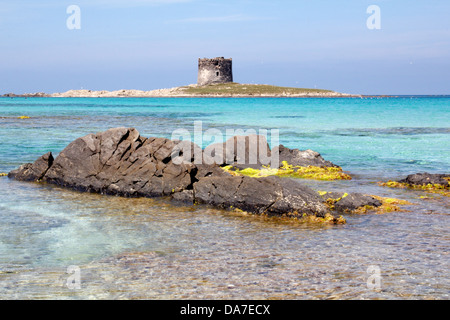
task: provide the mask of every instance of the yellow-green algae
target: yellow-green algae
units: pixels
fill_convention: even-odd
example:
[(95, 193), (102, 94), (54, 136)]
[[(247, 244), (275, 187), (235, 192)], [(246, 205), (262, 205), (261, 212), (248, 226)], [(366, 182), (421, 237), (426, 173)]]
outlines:
[(376, 196), (372, 195), (370, 196), (380, 201), (381, 201), (382, 205), (378, 207), (371, 206), (367, 205), (352, 211), (351, 213), (358, 214), (365, 214), (372, 211), (376, 214), (383, 214), (393, 212), (409, 212), (409, 211), (401, 208), (400, 206), (407, 205), (414, 205), (414, 204), (406, 200)]
[[(271, 216), (264, 214), (255, 215), (265, 219), (270, 219), (274, 221), (286, 223), (300, 223), (323, 224), (336, 224), (334, 225), (346, 224), (346, 219), (342, 216), (336, 217), (329, 213), (326, 213), (324, 217), (317, 217), (319, 216), (303, 213), (292, 212), (281, 215)], [(231, 212), (241, 215), (250, 215), (255, 216), (254, 214), (247, 212), (237, 208), (229, 207), (233, 210)]]
[[(382, 205), (378, 207), (368, 205), (358, 208), (354, 210), (345, 210), (345, 213), (350, 214), (365, 214), (370, 212), (374, 212), (376, 214), (383, 214), (391, 212), (408, 212), (408, 210), (401, 209), (400, 205), (415, 205), (408, 201), (399, 199), (383, 197), (373, 195), (369, 195), (372, 197), (380, 201), (381, 201)], [(325, 203), (331, 211), (335, 209), (335, 204), (339, 201), (348, 196), (348, 193), (344, 193), (340, 198), (328, 198)], [(317, 191), (321, 196), (325, 195), (330, 192), (322, 191)]]
[[(378, 185), (392, 188), (396, 188), (411, 189), (421, 191), (438, 194), (445, 196), (450, 197), (450, 187), (439, 184), (416, 185), (394, 181), (389, 180), (388, 182), (379, 182)], [(445, 177), (444, 179), (450, 182), (450, 177)]]
[(323, 167), (309, 166), (305, 167), (299, 166), (294, 166), (289, 164), (284, 160), (281, 167), (277, 169), (275, 168), (270, 168), (270, 166), (264, 167), (261, 169), (246, 168), (241, 170), (233, 167), (234, 166), (226, 166), (221, 168), (231, 174), (237, 176), (247, 176), (257, 178), (271, 176), (275, 176), (297, 178), (320, 180), (351, 180), (351, 177), (343, 172), (342, 168), (338, 167)]
[[(325, 202), (326, 205), (332, 210), (336, 209), (335, 208), (335, 203), (339, 201), (348, 196), (348, 193), (344, 193), (341, 197), (337, 198), (327, 198), (327, 200)], [(319, 191), (319, 194), (322, 196), (328, 193), (329, 192), (322, 192), (322, 195)]]

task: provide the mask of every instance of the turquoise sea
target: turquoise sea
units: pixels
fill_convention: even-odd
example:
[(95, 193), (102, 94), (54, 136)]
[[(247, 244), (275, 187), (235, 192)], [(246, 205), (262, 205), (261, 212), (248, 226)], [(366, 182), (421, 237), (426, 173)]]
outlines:
[[(408, 200), (415, 204), (407, 207), (408, 212), (395, 212), (382, 215), (346, 215), (347, 224), (342, 226), (323, 226), (287, 223), (254, 216), (243, 216), (203, 206), (180, 206), (163, 199), (131, 199), (80, 193), (53, 186), (13, 181), (3, 176), (0, 180), (0, 299), (354, 299), (450, 299), (450, 293), (450, 203), (449, 198), (412, 191), (379, 187), (376, 182), (397, 179), (416, 172), (450, 173), (450, 97), (405, 97), (341, 98), (0, 98), (0, 172), (6, 173), (51, 151), (56, 155), (75, 138), (115, 127), (134, 127), (144, 136), (170, 137), (175, 129), (193, 130), (195, 121), (202, 121), (203, 130), (214, 128), (224, 133), (228, 129), (279, 130), (280, 143), (290, 148), (311, 149), (341, 167), (354, 178), (350, 181), (324, 182), (306, 180), (302, 182), (317, 190), (359, 192)], [(67, 285), (69, 265), (78, 268), (80, 287), (76, 290)], [(374, 289), (369, 283), (374, 265), (379, 271), (380, 286)]]

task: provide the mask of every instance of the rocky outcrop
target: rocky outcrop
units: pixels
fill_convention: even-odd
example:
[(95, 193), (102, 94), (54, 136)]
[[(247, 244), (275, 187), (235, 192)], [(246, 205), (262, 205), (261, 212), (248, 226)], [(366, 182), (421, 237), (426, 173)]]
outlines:
[[(253, 213), (273, 215), (294, 214), (323, 217), (328, 211), (318, 193), (294, 180), (277, 177), (256, 178), (233, 176), (221, 169), (218, 163), (211, 162), (210, 156), (193, 143), (162, 138), (144, 138), (133, 128), (115, 128), (100, 133), (87, 135), (72, 142), (54, 159), (51, 153), (47, 153), (32, 164), (26, 164), (9, 173), (9, 177), (23, 181), (40, 181), (81, 191), (132, 197), (155, 197), (170, 196), (177, 201), (206, 204), (221, 208), (236, 208)], [(245, 154), (249, 156), (251, 149), (247, 149)], [(233, 156), (232, 161), (241, 160)], [(260, 136), (256, 141), (263, 141)]]
[[(260, 159), (268, 159), (275, 151), (280, 159), (299, 166), (336, 166), (330, 162), (325, 160), (316, 152), (309, 150), (304, 151), (288, 149), (281, 145), (270, 150), (266, 140), (261, 136), (234, 137), (225, 143), (203, 149), (191, 142), (152, 137), (148, 138), (142, 137), (134, 128), (114, 128), (100, 133), (87, 135), (72, 142), (54, 159), (50, 152), (41, 157), (33, 163), (26, 164), (9, 173), (8, 177), (22, 181), (40, 181), (85, 192), (91, 192), (129, 197), (169, 197), (175, 201), (192, 204), (203, 204), (226, 209), (232, 208), (255, 214), (326, 217), (330, 222), (330, 211), (349, 212), (360, 207), (382, 205), (379, 201), (369, 196), (359, 194), (329, 193), (321, 195), (308, 187), (301, 184), (299, 180), (274, 176), (256, 178), (245, 176), (231, 175), (220, 167), (229, 163), (247, 168), (252, 165), (261, 166), (265, 164)], [(224, 153), (222, 160), (217, 162), (215, 157), (217, 150)], [(333, 207), (329, 206), (329, 198), (333, 198)], [(253, 163), (255, 151), (257, 162)]]
[(445, 187), (449, 187), (449, 182), (445, 179), (443, 178), (449, 178), (450, 174), (441, 174), (419, 173), (415, 173), (417, 174), (413, 174), (409, 175), (404, 179), (397, 181), (400, 183), (402, 183), (414, 186), (425, 186), (429, 184), (436, 185), (440, 185)]
[(398, 188), (437, 194), (439, 194), (446, 197), (450, 197), (450, 174), (441, 174), (419, 173), (409, 175), (405, 178), (397, 181), (390, 180), (386, 182), (377, 182), (380, 186), (392, 188)]
[(236, 136), (232, 137), (225, 142), (212, 144), (206, 147), (204, 151), (205, 154), (213, 159), (216, 164), (220, 166), (229, 165), (239, 169), (250, 168), (260, 169), (264, 165), (271, 165), (271, 156), (272, 154), (268, 143), (265, 137), (261, 135), (254, 135), (240, 136)]
[(338, 166), (329, 161), (324, 160), (322, 156), (319, 153), (312, 150), (306, 150), (302, 151), (298, 149), (291, 149), (287, 148), (282, 145), (273, 148), (272, 152), (279, 152), (280, 165), (284, 160), (288, 163), (293, 166), (298, 166), (305, 167), (309, 166), (320, 167), (338, 167)]
[(58, 156), (42, 180), (54, 184), (79, 190), (132, 197), (137, 196), (145, 196), (152, 197), (169, 195), (192, 187), (193, 180), (198, 171), (188, 158), (185, 163), (175, 164), (172, 158), (172, 152), (180, 141), (173, 141), (162, 138), (143, 138), (135, 129), (117, 128), (101, 133), (88, 135), (78, 139), (67, 146)]
[(340, 213), (350, 213), (355, 212), (358, 208), (369, 207), (377, 208), (383, 205), (381, 201), (369, 195), (365, 195), (360, 193), (349, 193), (351, 194), (340, 192), (326, 192), (321, 194), (322, 199), (326, 202), (329, 207), (336, 211)]
[(48, 97), (52, 96), (43, 92), (39, 92), (37, 93), (31, 93), (19, 94), (9, 93), (3, 94), (3, 97), (12, 97), (10, 98), (17, 97), (24, 97), (26, 98), (31, 97), (29, 98), (38, 97)]
[(228, 177), (211, 177), (205, 178), (194, 184), (194, 190), (195, 200), (199, 203), (207, 204), (222, 208), (228, 208), (233, 207), (248, 212), (260, 214), (276, 215), (280, 215), (288, 213), (296, 215), (301, 215), (305, 214), (323, 217), (328, 211), (326, 207), (322, 202), (318, 193), (307, 187), (300, 184), (296, 181), (289, 179), (283, 179), (275, 176), (262, 178), (252, 178), (244, 176), (241, 177), (232, 176)]
[(25, 164), (21, 166), (17, 169), (12, 171), (8, 174), (8, 177), (21, 181), (38, 181), (42, 179), (45, 175), (53, 163), (54, 159), (50, 152), (37, 159), (32, 165), (31, 163)]
[(334, 204), (334, 208), (339, 212), (344, 213), (349, 213), (363, 207), (372, 207), (376, 208), (381, 206), (382, 202), (378, 200), (371, 196), (358, 193), (352, 193), (342, 198)]
[(240, 169), (250, 168), (257, 169), (262, 169), (264, 165), (279, 168), (283, 166), (283, 161), (294, 167), (306, 167), (310, 166), (319, 167), (339, 167), (328, 160), (327, 162), (319, 153), (312, 150), (308, 150), (290, 149), (282, 145), (276, 146), (271, 150), (269, 145), (265, 137), (261, 135), (249, 135), (245, 136), (235, 136), (222, 143), (213, 144), (205, 148), (205, 153), (215, 159), (218, 165), (230, 165), (235, 168)]

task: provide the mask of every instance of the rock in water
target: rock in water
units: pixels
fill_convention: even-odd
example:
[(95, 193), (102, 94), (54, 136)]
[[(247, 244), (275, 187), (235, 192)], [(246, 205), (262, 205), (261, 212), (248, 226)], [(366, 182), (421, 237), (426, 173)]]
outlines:
[(365, 195), (360, 193), (349, 193), (351, 194), (340, 192), (325, 192), (321, 194), (322, 199), (327, 202), (328, 205), (333, 207), (337, 212), (344, 213), (351, 213), (355, 211), (360, 208), (367, 207), (371, 207), (376, 208), (381, 206), (382, 202), (375, 198), (369, 195)]
[(441, 174), (419, 173), (415, 173), (417, 174), (413, 174), (409, 175), (404, 179), (397, 181), (400, 183), (404, 183), (416, 186), (421, 186), (431, 184), (433, 185), (438, 184), (447, 187), (449, 186), (449, 182), (445, 179), (443, 178), (450, 177), (450, 174)]
[(319, 153), (312, 150), (306, 150), (302, 151), (298, 149), (290, 149), (282, 145), (277, 146), (270, 150), (270, 147), (265, 136), (252, 134), (247, 136), (235, 136), (229, 139), (224, 143), (215, 143), (205, 148), (205, 153), (213, 159), (217, 165), (230, 165), (235, 168), (240, 169), (252, 168), (255, 169), (261, 169), (265, 166), (269, 166), (273, 168), (280, 168), (285, 160), (291, 166), (309, 167), (307, 166), (322, 167), (339, 167), (329, 161), (324, 160)]
[(67, 146), (54, 161), (53, 165), (48, 171), (43, 180), (51, 183), (84, 191), (131, 196), (160, 196), (169, 195), (174, 192), (183, 190), (192, 185), (192, 176), (196, 174), (195, 166), (191, 163), (174, 164), (172, 158), (172, 152), (179, 141), (173, 141), (162, 138), (145, 138), (140, 136), (137, 130), (124, 128), (115, 128), (102, 133), (88, 135), (78, 139)]
[(327, 210), (320, 197), (316, 192), (309, 188), (300, 184), (296, 181), (273, 176), (262, 178), (254, 178), (243, 176), (239, 177), (233, 176), (228, 177), (211, 177), (205, 178), (194, 184), (194, 197), (197, 202), (211, 205), (222, 208), (227, 208), (234, 207), (248, 212), (260, 214), (277, 215), (289, 213), (316, 215), (323, 218), (327, 212)]
[(382, 202), (378, 200), (371, 196), (358, 193), (352, 193), (344, 197), (335, 204), (335, 209), (340, 212), (352, 212), (352, 211), (365, 206), (376, 207), (382, 206)]
[(32, 165), (31, 163), (25, 164), (15, 170), (11, 171), (8, 175), (8, 177), (15, 179), (19, 181), (38, 181), (42, 179), (47, 172), (50, 167), (52, 166), (54, 159), (51, 152), (50, 152), (37, 159)]
[[(10, 173), (8, 177), (25, 181), (42, 181), (81, 191), (132, 197), (150, 197), (171, 196), (174, 200), (191, 203), (203, 203), (222, 208), (234, 207), (248, 212), (272, 215), (291, 214), (325, 216), (328, 211), (318, 193), (294, 180), (277, 177), (254, 178), (242, 176), (232, 176), (211, 160), (212, 155), (204, 152), (196, 145), (190, 142), (160, 138), (146, 138), (141, 136), (135, 128), (115, 128), (100, 133), (87, 135), (72, 142), (54, 160), (50, 152), (33, 163), (24, 165)], [(247, 148), (243, 148), (245, 157), (250, 157), (253, 151), (249, 139), (243, 139)], [(231, 154), (230, 161), (237, 162), (242, 160), (239, 155), (225, 150)], [(254, 140), (263, 145), (267, 145), (266, 140), (261, 138)], [(265, 152), (271, 152), (264, 148), (254, 150)], [(236, 142), (239, 138), (232, 138), (232, 143)]]
[(225, 142), (212, 144), (205, 148), (204, 152), (219, 165), (231, 165), (234, 167), (242, 169), (247, 168), (261, 169), (263, 165), (271, 165), (271, 153), (270, 148), (265, 136), (253, 134), (252, 135), (242, 136), (236, 136), (232, 137)]
[(272, 153), (275, 152), (279, 152), (279, 160), (281, 165), (284, 160), (290, 165), (295, 166), (308, 167), (306, 166), (323, 167), (338, 167), (338, 166), (329, 161), (324, 160), (322, 156), (319, 153), (312, 150), (306, 150), (302, 151), (298, 149), (290, 149), (281, 145), (272, 149)]

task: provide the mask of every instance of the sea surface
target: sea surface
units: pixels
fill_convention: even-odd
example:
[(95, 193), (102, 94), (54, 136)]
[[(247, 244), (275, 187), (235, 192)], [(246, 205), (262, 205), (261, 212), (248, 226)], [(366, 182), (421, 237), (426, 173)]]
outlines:
[(117, 127), (134, 127), (144, 136), (173, 137), (174, 130), (181, 129), (194, 135), (194, 124), (201, 125), (201, 142), (204, 147), (213, 141), (209, 128), (221, 133), (223, 141), (233, 132), (279, 133), (279, 143), (291, 148), (312, 149), (342, 168), (354, 178), (350, 181), (325, 182), (305, 180), (299, 181), (317, 190), (356, 192), (409, 200), (413, 205), (404, 207), (408, 211), (383, 214), (345, 215), (348, 224), (336, 226), (307, 224), (233, 213), (204, 206), (181, 206), (164, 199), (132, 199), (81, 193), (43, 184), (17, 182), (0, 176), (0, 299), (450, 299), (450, 198), (422, 192), (381, 187), (376, 182), (398, 179), (415, 172), (450, 173), (450, 97), (407, 97), (337, 98), (0, 98), (0, 172), (6, 173), (51, 151), (56, 155), (75, 138)]

